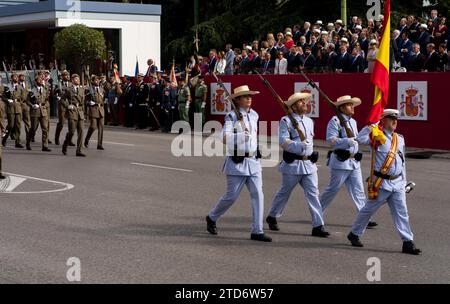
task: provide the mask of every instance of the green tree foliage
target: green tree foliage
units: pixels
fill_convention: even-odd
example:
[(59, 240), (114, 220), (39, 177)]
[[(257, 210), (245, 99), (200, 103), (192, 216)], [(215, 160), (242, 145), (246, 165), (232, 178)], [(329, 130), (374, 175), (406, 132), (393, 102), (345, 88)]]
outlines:
[(54, 45), (56, 52), (58, 58), (65, 58), (66, 61), (70, 59), (72, 61), (67, 63), (73, 64), (75, 68), (80, 66), (85, 66), (93, 62), (94, 60), (102, 57), (106, 50), (106, 45), (104, 36), (102, 32), (88, 27), (82, 24), (75, 24), (68, 27), (55, 34), (54, 41)]

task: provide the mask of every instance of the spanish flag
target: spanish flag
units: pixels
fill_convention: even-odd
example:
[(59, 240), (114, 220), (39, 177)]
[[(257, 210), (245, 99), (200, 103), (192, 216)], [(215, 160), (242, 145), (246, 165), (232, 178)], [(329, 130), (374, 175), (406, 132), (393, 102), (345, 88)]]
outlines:
[(390, 52), (390, 0), (386, 0), (384, 10), (383, 32), (380, 46), (379, 48), (371, 77), (371, 81), (375, 86), (375, 93), (374, 102), (369, 115), (368, 121), (370, 125), (378, 122), (388, 102), (389, 86), (389, 74)]

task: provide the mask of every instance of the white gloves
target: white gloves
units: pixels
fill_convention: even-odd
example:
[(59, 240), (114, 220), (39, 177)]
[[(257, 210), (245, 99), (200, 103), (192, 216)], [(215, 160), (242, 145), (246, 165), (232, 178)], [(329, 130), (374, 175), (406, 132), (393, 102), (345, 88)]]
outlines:
[(57, 99), (58, 103), (61, 99), (61, 97), (58, 96)]
[(175, 110), (175, 106), (171, 106), (172, 111), (174, 108)]
[(312, 147), (313, 145), (313, 143), (308, 141), (308, 140), (305, 141), (300, 143), (300, 147), (301, 146), (303, 150), (305, 150)]
[(114, 101), (114, 105), (116, 105), (118, 102), (118, 98), (116, 97)]
[(105, 103), (108, 103), (109, 102), (108, 98), (105, 98)]
[(348, 138), (348, 141), (347, 142), (350, 147), (356, 147), (358, 145), (357, 141), (353, 138)]
[(201, 107), (203, 110), (206, 106), (206, 102), (202, 102)]
[(96, 103), (94, 101), (90, 101), (89, 104), (90, 106), (94, 106)]
[(68, 108), (69, 110), (73, 110), (76, 108), (72, 105), (69, 105)]
[(129, 106), (130, 108), (134, 106), (133, 105), (132, 103), (129, 103)]
[(190, 105), (189, 103), (186, 103), (185, 108), (187, 111), (189, 109)]
[(159, 106), (160, 106), (160, 102), (157, 102), (156, 105)]
[(33, 104), (32, 108), (33, 107), (35, 109), (37, 109), (41, 107), (37, 104)]
[(8, 103), (11, 103), (9, 104), (13, 103), (13, 100), (12, 99), (8, 99)]

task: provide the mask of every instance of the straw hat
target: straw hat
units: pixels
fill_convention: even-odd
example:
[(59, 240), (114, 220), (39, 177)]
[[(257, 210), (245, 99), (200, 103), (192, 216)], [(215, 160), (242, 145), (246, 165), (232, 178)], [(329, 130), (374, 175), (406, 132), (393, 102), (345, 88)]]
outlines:
[(256, 95), (260, 93), (259, 91), (251, 91), (247, 85), (243, 85), (243, 86), (238, 87), (234, 89), (234, 94), (231, 95), (231, 98), (234, 99), (241, 96), (250, 95)]
[(381, 120), (382, 119), (386, 117), (398, 118), (399, 114), (399, 111), (395, 109), (385, 109), (382, 114), (381, 116)]
[(361, 99), (356, 97), (353, 97), (353, 99), (350, 95), (346, 95), (338, 98), (336, 102), (332, 103), (335, 105), (335, 108), (348, 103), (352, 103), (355, 106), (359, 106), (361, 103)]
[(289, 107), (290, 107), (294, 104), (300, 100), (305, 99), (308, 101), (311, 99), (312, 95), (309, 93), (295, 93), (289, 97), (287, 101), (284, 101), (285, 105), (286, 105)]

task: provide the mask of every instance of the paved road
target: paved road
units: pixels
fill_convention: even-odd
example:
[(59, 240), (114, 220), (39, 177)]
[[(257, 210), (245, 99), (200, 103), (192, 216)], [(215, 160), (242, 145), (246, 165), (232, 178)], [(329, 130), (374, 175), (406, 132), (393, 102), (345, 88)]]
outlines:
[[(59, 148), (51, 144), (52, 152), (44, 155), (36, 142), (33, 151), (20, 151), (13, 148), (4, 149), (4, 171), (15, 174), (10, 177), (9, 186), (12, 191), (25, 193), (0, 193), (0, 283), (67, 283), (66, 273), (69, 268), (66, 263), (71, 256), (81, 260), (81, 283), (367, 283), (366, 274), (369, 268), (366, 264), (368, 257), (378, 257), (381, 262), (381, 282), (386, 283), (450, 283), (450, 202), (448, 195), (450, 172), (450, 159), (407, 160), (408, 178), (418, 183), (416, 189), (408, 198), (410, 217), (417, 244), (425, 253), (420, 257), (400, 254), (401, 242), (393, 226), (388, 207), (384, 206), (374, 218), (381, 226), (367, 232), (363, 239), (365, 247), (361, 249), (349, 247), (346, 235), (355, 216), (355, 209), (344, 189), (326, 214), (327, 228), (333, 235), (328, 239), (311, 238), (310, 217), (300, 188), (293, 194), (280, 224), (282, 231), (272, 234), (273, 244), (250, 241), (251, 210), (248, 192), (244, 192), (240, 199), (218, 223), (219, 236), (210, 236), (205, 229), (204, 217), (225, 190), (225, 178), (220, 172), (223, 161), (221, 157), (173, 157), (170, 152), (171, 143), (175, 135), (116, 128), (105, 131), (105, 151), (97, 151), (93, 141), (85, 159), (75, 158), (73, 147), (67, 156), (63, 156)], [(276, 167), (264, 168), (265, 213), (279, 185), (281, 177)], [(324, 189), (328, 178), (328, 170), (324, 163), (326, 149), (320, 148), (319, 188)], [(366, 176), (369, 165), (367, 156), (362, 164)]]

